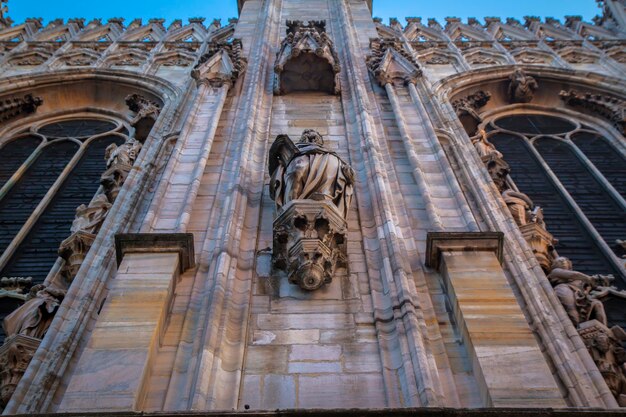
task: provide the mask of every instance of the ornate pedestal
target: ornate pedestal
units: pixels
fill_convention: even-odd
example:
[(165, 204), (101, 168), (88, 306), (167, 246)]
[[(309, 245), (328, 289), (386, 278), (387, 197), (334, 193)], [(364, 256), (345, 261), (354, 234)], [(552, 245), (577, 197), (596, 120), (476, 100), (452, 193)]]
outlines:
[(346, 223), (333, 204), (325, 201), (303, 200), (294, 200), (283, 207), (273, 224), (274, 235), (273, 252), (273, 268), (285, 271), (288, 275), (289, 282), (297, 285), (306, 290), (314, 290), (331, 281), (336, 268), (345, 266), (346, 254)]
[(22, 335), (17, 335), (7, 338), (4, 344), (0, 348), (0, 407), (4, 408), (10, 399), (14, 392), (27, 367), (35, 353), (41, 341), (40, 339)]
[(544, 227), (537, 223), (528, 223), (520, 226), (520, 230), (524, 238), (532, 249), (535, 256), (544, 271), (549, 271), (551, 266), (551, 258), (550, 253), (554, 248), (554, 238), (552, 234), (546, 231)]

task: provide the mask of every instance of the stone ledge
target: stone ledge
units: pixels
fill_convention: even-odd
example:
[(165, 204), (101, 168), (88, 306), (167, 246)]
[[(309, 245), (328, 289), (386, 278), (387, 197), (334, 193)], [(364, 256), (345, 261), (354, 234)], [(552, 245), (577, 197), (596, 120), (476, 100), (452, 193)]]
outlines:
[(428, 232), (427, 237), (426, 254), (425, 265), (432, 268), (439, 269), (440, 256), (442, 251), (461, 251), (465, 252), (472, 251), (487, 251), (494, 252), (501, 264), (502, 261), (503, 241), (504, 234), (501, 232)]
[(314, 409), (291, 409), (267, 411), (240, 411), (168, 412), (106, 412), (84, 413), (68, 413), (56, 414), (50, 413), (36, 414), (40, 417), (164, 417), (239, 417), (243, 416), (252, 417), (268, 417), (272, 416), (289, 417), (337, 417), (341, 416), (358, 417), (489, 417), (612, 417), (625, 415), (623, 409), (608, 410), (588, 408), (541, 409), (517, 408), (489, 408), (475, 409), (461, 408), (457, 409), (451, 408), (398, 408), (394, 409), (328, 409), (324, 410)]
[(195, 267), (195, 257), (193, 233), (141, 233), (137, 234), (117, 234), (115, 237), (116, 259), (119, 266), (126, 253), (170, 253), (175, 252), (179, 254), (180, 262), (180, 271), (181, 273), (190, 268)]

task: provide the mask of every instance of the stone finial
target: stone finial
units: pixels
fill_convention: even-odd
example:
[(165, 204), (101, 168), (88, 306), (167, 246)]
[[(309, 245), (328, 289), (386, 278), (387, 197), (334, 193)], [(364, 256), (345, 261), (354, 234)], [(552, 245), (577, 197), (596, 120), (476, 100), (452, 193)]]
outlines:
[(442, 27), (437, 20), (433, 18), (429, 18), (428, 21), (428, 27), (438, 29), (442, 29)]
[(552, 17), (546, 17), (545, 19), (545, 23), (548, 24), (556, 26), (560, 26), (561, 24), (560, 20), (556, 18)]
[(71, 18), (66, 22), (69, 24), (75, 24), (80, 29), (82, 29), (84, 27), (85, 23), (85, 18)]
[(176, 19), (172, 21), (168, 28), (168, 31), (171, 31), (176, 30), (182, 28), (183, 24), (181, 19)]
[(582, 21), (582, 16), (580, 15), (567, 15), (569, 16), (565, 16), (565, 26), (569, 28), (572, 28), (577, 23)]
[(245, 70), (247, 62), (242, 53), (242, 44), (240, 39), (235, 39), (229, 42), (213, 42), (209, 43), (207, 52), (200, 59), (198, 63), (194, 68), (191, 75), (199, 84), (206, 83), (214, 87), (220, 87), (226, 84), (231, 86)]
[(485, 17), (484, 20), (485, 20), (486, 26), (488, 26), (493, 23), (501, 23), (501, 18), (499, 17)]
[(228, 18), (228, 24), (233, 25), (237, 24), (239, 19), (237, 18)]
[(541, 22), (541, 18), (538, 16), (524, 16), (524, 21), (525, 21), (524, 25), (526, 28), (530, 28), (531, 25), (536, 22), (536, 23), (540, 23)]
[(532, 101), (535, 92), (538, 88), (538, 84), (534, 78), (528, 75), (521, 69), (516, 69), (509, 77), (510, 81), (508, 89), (509, 99), (511, 103), (528, 103)]
[(347, 215), (353, 196), (354, 170), (334, 152), (326, 148), (322, 136), (314, 130), (305, 130), (299, 142), (294, 144), (287, 135), (279, 135), (270, 149), (268, 168), (271, 176), (270, 185), (270, 195), (276, 204), (278, 216), (274, 221), (273, 231), (274, 235), (273, 261), (274, 269), (286, 272), (290, 283), (299, 285), (304, 290), (314, 290), (331, 281), (336, 269), (342, 265), (346, 265)]
[(138, 28), (142, 26), (143, 24), (142, 19), (140, 18), (134, 18), (129, 24), (127, 28), (127, 30), (130, 30)]
[(479, 20), (473, 17), (468, 17), (467, 22), (468, 25), (476, 27), (482, 28), (482, 25)]
[(157, 26), (163, 30), (165, 31), (165, 25), (164, 27), (165, 19), (161, 18), (150, 18), (148, 22), (153, 25)]
[(420, 17), (407, 17), (405, 19), (408, 24), (415, 23), (419, 25), (423, 24), (422, 23), (422, 18)]
[(188, 22), (191, 24), (196, 24), (203, 25), (203, 24), (206, 19), (203, 17), (192, 17), (188, 19)]
[(373, 19), (372, 19), (374, 23), (382, 24), (383, 19), (379, 17), (373, 17)]
[(511, 17), (507, 17), (506, 20), (506, 24), (513, 26), (517, 26), (521, 27), (522, 26), (521, 23), (518, 19)]
[(274, 94), (278, 95), (288, 93), (292, 91), (320, 91), (339, 95), (341, 91), (339, 76), (341, 69), (338, 56), (336, 52), (332, 41), (326, 32), (326, 21), (310, 21), (305, 24), (303, 21), (287, 21), (286, 37), (282, 41), (274, 66)]
[(221, 23), (221, 19), (215, 18), (211, 23), (209, 26), (209, 27), (214, 29), (218, 29), (222, 27)]
[(370, 40), (370, 47), (372, 54), (367, 57), (367, 65), (369, 70), (383, 88), (387, 84), (396, 82), (410, 82), (414, 83), (422, 74), (420, 67), (416, 60), (404, 48), (401, 42), (396, 39), (388, 39), (379, 38)]

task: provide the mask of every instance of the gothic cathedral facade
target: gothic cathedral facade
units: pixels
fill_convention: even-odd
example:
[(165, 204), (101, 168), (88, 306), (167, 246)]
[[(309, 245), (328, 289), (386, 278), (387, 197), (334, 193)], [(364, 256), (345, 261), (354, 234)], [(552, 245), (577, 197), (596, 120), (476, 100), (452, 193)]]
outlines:
[(614, 414), (626, 403), (626, 1), (598, 0), (602, 13), (590, 24), (579, 17), (507, 19), (391, 19), (388, 25), (372, 16), (372, 0), (238, 0), (240, 16), (225, 23), (197, 18), (181, 21), (108, 19), (15, 23), (0, 15), (0, 331), (0, 408), (5, 414), (224, 411), (257, 415), (263, 410), (325, 410), (318, 413), (372, 413), (405, 415), (406, 410), (453, 410), (478, 416), (492, 408), (520, 409), (531, 416), (562, 409), (595, 416)]

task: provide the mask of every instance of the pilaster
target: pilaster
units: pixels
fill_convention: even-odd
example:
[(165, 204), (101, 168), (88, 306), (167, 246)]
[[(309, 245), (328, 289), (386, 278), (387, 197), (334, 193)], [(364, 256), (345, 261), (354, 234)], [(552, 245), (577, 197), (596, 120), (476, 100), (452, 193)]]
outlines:
[(440, 270), (463, 341), (468, 347), (475, 376), (479, 387), (484, 407), (565, 407), (565, 402), (510, 286), (500, 265), (502, 253), (502, 233), (429, 233), (427, 262)]
[(146, 385), (161, 342), (179, 274), (194, 265), (193, 242), (192, 237), (186, 234), (160, 235), (116, 235), (116, 247), (119, 266), (109, 294), (96, 323), (90, 339), (77, 364), (59, 407), (59, 411), (141, 410), (146, 393)]

